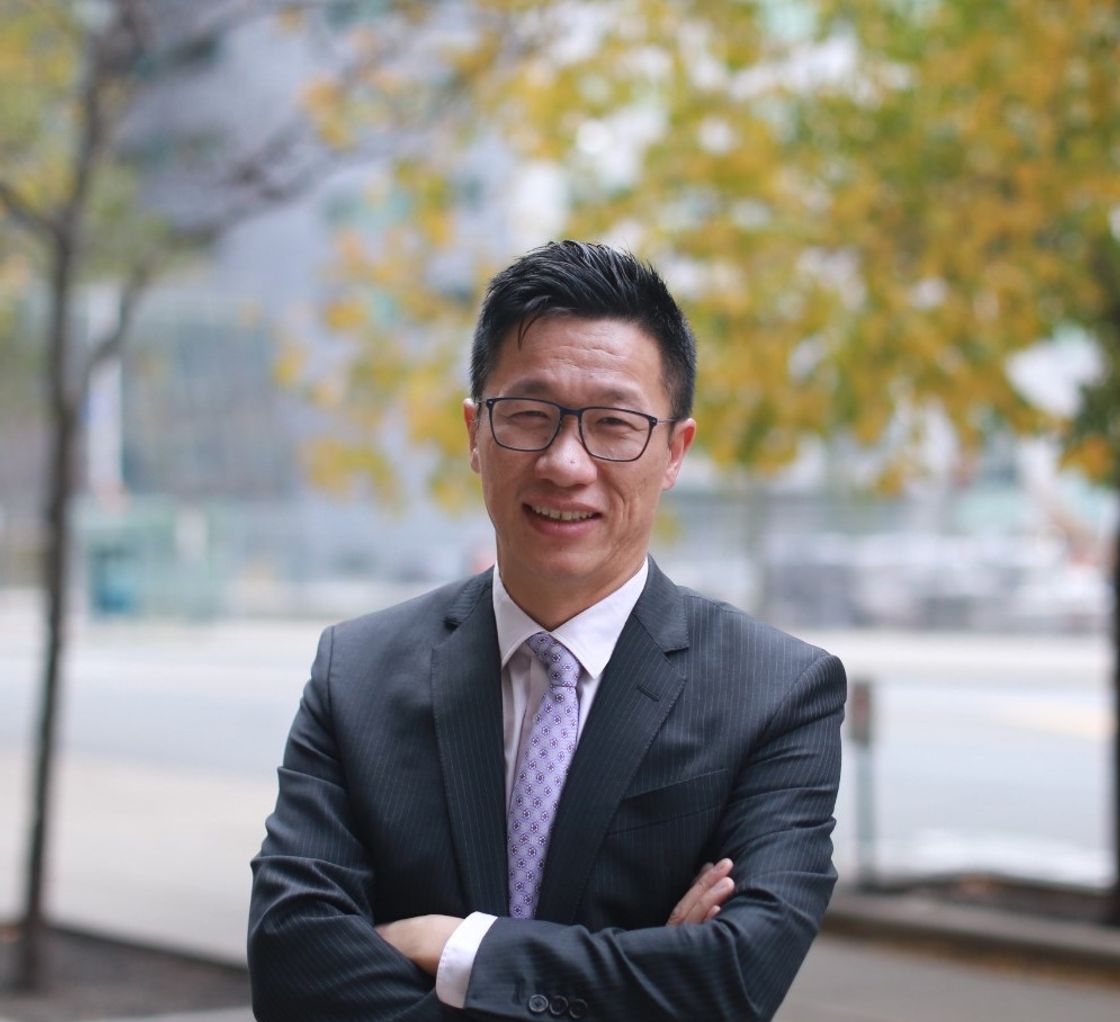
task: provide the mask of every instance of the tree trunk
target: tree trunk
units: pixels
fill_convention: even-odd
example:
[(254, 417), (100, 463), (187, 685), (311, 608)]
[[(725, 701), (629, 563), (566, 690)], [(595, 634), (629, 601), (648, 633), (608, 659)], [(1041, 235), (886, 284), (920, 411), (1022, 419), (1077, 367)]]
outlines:
[(71, 343), (72, 245), (65, 238), (55, 247), (50, 299), (49, 416), (51, 427), (51, 446), (46, 495), (46, 538), (43, 556), (43, 585), (46, 608), (46, 627), (34, 771), (31, 795), (32, 820), (29, 834), (24, 908), (20, 928), (20, 942), (15, 987), (29, 992), (43, 986), (45, 921), (43, 902), (44, 877), (48, 853), (57, 732), (57, 712), (67, 624), (68, 588), (77, 407), (68, 389), (72, 358)]
[[(1120, 517), (1118, 517), (1112, 552), (1112, 654), (1113, 658), (1112, 713), (1113, 728), (1112, 743), (1112, 827), (1113, 883), (1107, 911), (1107, 923), (1120, 928)], [(1120, 479), (1114, 491), (1120, 495)]]

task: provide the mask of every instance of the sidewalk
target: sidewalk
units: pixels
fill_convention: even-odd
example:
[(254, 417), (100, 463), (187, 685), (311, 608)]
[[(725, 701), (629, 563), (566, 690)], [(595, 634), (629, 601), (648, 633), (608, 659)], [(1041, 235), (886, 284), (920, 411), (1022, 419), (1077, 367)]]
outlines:
[[(182, 1013), (145, 1017), (130, 1016), (126, 1019), (91, 1020), (91, 1022), (255, 1022), (250, 1008), (238, 1009), (192, 1013)], [(0, 1016), (0, 1022), (13, 1022), (15, 1021)]]
[(1120, 1017), (1120, 986), (1105, 987), (1028, 972), (1012, 963), (1000, 968), (890, 946), (886, 944), (824, 934), (816, 943), (777, 1018), (777, 1022), (1002, 1022), (1113, 1022)]
[(1059, 970), (1072, 977), (1110, 983), (1120, 995), (1120, 929), (1080, 921), (948, 901), (931, 894), (918, 892), (868, 893), (841, 885), (835, 893), (825, 920), (825, 932), (836, 937), (872, 940), (966, 956), (975, 961), (1015, 962), (1024, 967)]

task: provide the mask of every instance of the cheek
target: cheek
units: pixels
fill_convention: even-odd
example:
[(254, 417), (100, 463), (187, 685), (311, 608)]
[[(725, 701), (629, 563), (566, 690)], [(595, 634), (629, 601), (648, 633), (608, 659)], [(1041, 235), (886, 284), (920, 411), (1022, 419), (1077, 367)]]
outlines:
[(661, 491), (661, 475), (644, 474), (640, 477), (627, 481), (620, 480), (616, 488), (619, 500), (622, 504), (627, 517), (636, 521), (645, 521), (654, 518)]

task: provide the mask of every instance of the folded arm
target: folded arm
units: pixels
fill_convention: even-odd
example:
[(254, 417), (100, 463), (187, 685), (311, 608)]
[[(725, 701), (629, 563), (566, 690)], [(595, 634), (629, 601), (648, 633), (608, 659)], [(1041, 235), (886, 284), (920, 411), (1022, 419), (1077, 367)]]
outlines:
[[(255, 1015), (263, 1022), (293, 1022), (383, 1019), (405, 1022), (430, 1022), (466, 1018), (467, 1014), (438, 1001), (432, 981), (444, 942), (461, 920), (451, 916), (432, 915), (377, 924), (373, 908), (377, 869), (358, 834), (331, 723), (328, 677), (331, 654), (331, 634), (326, 632), (288, 740), (279, 776), (279, 795), (260, 854), (253, 861), (254, 880), (250, 916), (248, 951)], [(675, 910), (669, 923), (699, 922), (714, 915), (731, 892), (729, 861), (705, 868)], [(487, 1018), (489, 1013), (473, 1011), (469, 1016)]]
[(740, 772), (717, 831), (717, 846), (734, 861), (735, 892), (706, 925), (599, 931), (541, 921), (497, 920), (484, 938), (475, 961), (465, 1006), (468, 1012), (524, 1020), (539, 1018), (540, 1003), (583, 1001), (587, 1017), (655, 1020), (770, 1019), (780, 1005), (818, 929), (836, 877), (831, 865), (832, 816), (839, 775), (839, 729), (845, 689), (843, 668), (834, 657), (823, 656), (812, 663), (794, 685)]
[(330, 659), (330, 632), (326, 633), (286, 749), (277, 804), (255, 869), (248, 944), (255, 1014), (263, 1022), (378, 1019), (426, 1022), (461, 1019), (540, 1018), (540, 996), (587, 1002), (591, 1017), (657, 1019), (770, 1018), (790, 984), (818, 927), (834, 881), (829, 836), (839, 768), (839, 723), (843, 699), (843, 669), (834, 658), (820, 658), (802, 675), (740, 773), (712, 845), (733, 860), (734, 893), (719, 885), (720, 871), (703, 873), (664, 926), (634, 930), (608, 929), (593, 933), (582, 927), (499, 918), (488, 931), (475, 959), (464, 1012), (441, 1004), (433, 990), (432, 973), (455, 917), (445, 916), (434, 925), (407, 920), (377, 925), (373, 910), (376, 867), (358, 834), (333, 734), (326, 678)]
[[(377, 925), (375, 929), (379, 935), (403, 955), (429, 975), (436, 976), (445, 945), (463, 920), (452, 916), (433, 914), (403, 919)], [(730, 877), (732, 862), (727, 858), (714, 864), (708, 863), (703, 866), (689, 889), (674, 908), (667, 921), (666, 926), (677, 926), (699, 924), (715, 918), (723, 904), (734, 892), (734, 882)]]

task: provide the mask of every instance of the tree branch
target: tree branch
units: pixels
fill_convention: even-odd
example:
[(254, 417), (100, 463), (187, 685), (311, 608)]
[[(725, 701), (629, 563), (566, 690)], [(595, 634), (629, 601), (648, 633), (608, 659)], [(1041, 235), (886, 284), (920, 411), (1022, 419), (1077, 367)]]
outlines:
[(0, 202), (16, 221), (32, 232), (53, 241), (58, 239), (59, 227), (54, 219), (38, 211), (25, 199), (20, 194), (13, 185), (0, 179)]
[[(286, 124), (281, 124), (259, 143), (255, 149), (236, 159), (227, 170), (219, 175), (219, 184), (228, 187), (240, 188), (244, 187), (265, 188), (269, 186), (269, 168), (283, 166), (300, 144), (313, 137), (313, 130), (306, 115), (301, 112), (290, 118)], [(353, 61), (339, 71), (336, 82), (341, 92), (347, 93), (368, 69), (369, 58)], [(297, 3), (290, 6), (301, 6)]]
[(87, 47), (87, 66), (80, 96), (80, 136), (74, 158), (74, 175), (70, 194), (64, 209), (61, 227), (64, 231), (75, 231), (82, 217), (98, 160), (105, 140), (102, 93), (106, 78), (106, 51), (110, 48), (104, 38), (91, 37)]
[(278, 128), (257, 147), (256, 151), (240, 159), (219, 176), (220, 186), (239, 188), (260, 186), (266, 182), (268, 168), (282, 164), (300, 141), (307, 136), (308, 130), (302, 118), (293, 118), (289, 123)]
[[(323, 150), (299, 167), (292, 169), (282, 179), (262, 168), (246, 174), (241, 184), (248, 187), (247, 195), (226, 205), (195, 230), (201, 236), (215, 236), (225, 229), (299, 198), (331, 175), (346, 168), (391, 156), (399, 158), (423, 155), (427, 150), (431, 130), (416, 132), (412, 138), (406, 139), (395, 136), (370, 139), (345, 151)], [(453, 104), (448, 106), (448, 114), (454, 108)]]
[(121, 288), (116, 323), (94, 342), (79, 371), (75, 387), (69, 402), (73, 409), (78, 409), (87, 396), (92, 378), (97, 369), (120, 352), (134, 321), (138, 304), (153, 280), (160, 272), (160, 266), (153, 258), (137, 259), (131, 268)]
[[(275, 206), (298, 198), (330, 173), (352, 165), (392, 156), (422, 155), (433, 133), (449, 123), (456, 123), (469, 114), (471, 106), (469, 89), (463, 88), (457, 77), (435, 85), (420, 83), (418, 87), (430, 90), (425, 113), (412, 120), (423, 125), (404, 131), (381, 131), (344, 150), (334, 149), (315, 139), (305, 116), (301, 115), (278, 127), (251, 151), (237, 159), (227, 168), (217, 174), (218, 187), (214, 191), (232, 193), (234, 201), (224, 207), (212, 223), (230, 224), (247, 219)], [(367, 54), (340, 70), (336, 78), (341, 91), (346, 94), (377, 62)], [(523, 40), (507, 40), (506, 59), (514, 58), (525, 49)], [(382, 60), (398, 50), (400, 40), (389, 39), (383, 48)], [(312, 151), (301, 155), (298, 150), (302, 144)]]
[(333, 0), (243, 0), (234, 0), (216, 14), (204, 15), (191, 27), (163, 47), (153, 46), (147, 55), (157, 64), (172, 65), (184, 60), (187, 56), (212, 40), (225, 37), (229, 33), (247, 24), (267, 18), (289, 13), (325, 11)]

